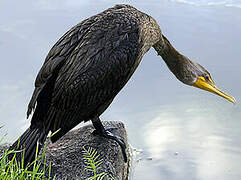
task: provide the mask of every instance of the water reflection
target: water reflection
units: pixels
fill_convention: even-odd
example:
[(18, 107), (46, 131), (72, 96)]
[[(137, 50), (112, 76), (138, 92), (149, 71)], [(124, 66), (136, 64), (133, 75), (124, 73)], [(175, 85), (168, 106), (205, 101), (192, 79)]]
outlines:
[[(145, 154), (143, 157), (144, 162), (140, 162), (137, 166), (138, 178), (142, 179), (140, 175), (144, 171), (143, 165), (148, 166), (153, 171), (157, 166), (162, 175), (158, 174), (155, 178), (185, 179), (189, 176), (189, 179), (230, 179), (231, 176), (235, 179), (241, 176), (241, 172), (239, 170), (241, 167), (241, 150), (239, 145), (236, 145), (236, 141), (233, 137), (239, 137), (241, 134), (238, 130), (240, 126), (230, 129), (234, 120), (230, 119), (230, 116), (235, 116), (232, 112), (231, 108), (224, 109), (224, 108), (214, 112), (212, 106), (201, 108), (196, 105), (192, 106), (189, 104), (162, 106), (160, 106), (161, 112), (147, 124), (145, 126), (143, 130), (143, 136), (146, 147), (147, 154), (154, 159), (150, 162), (145, 159)], [(240, 125), (239, 121), (236, 125)]]

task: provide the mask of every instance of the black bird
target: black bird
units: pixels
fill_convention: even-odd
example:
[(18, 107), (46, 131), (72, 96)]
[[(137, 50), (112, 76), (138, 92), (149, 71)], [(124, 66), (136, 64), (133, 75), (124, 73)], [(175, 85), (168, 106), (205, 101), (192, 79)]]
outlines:
[[(94, 134), (115, 140), (120, 146), (126, 162), (125, 144), (122, 139), (114, 135), (103, 127), (99, 117), (108, 107), (119, 92), (123, 88), (138, 66), (144, 54), (152, 47), (158, 52), (172, 72), (179, 80), (185, 84), (197, 87), (219, 95), (234, 103), (235, 99), (217, 89), (208, 71), (200, 65), (181, 54), (174, 48), (162, 33), (158, 24), (152, 17), (144, 13), (129, 5), (117, 5), (102, 12), (83, 21), (72, 28), (62, 36), (52, 48), (48, 54), (36, 78), (34, 91), (28, 106), (27, 117), (33, 112), (31, 121), (31, 125), (15, 143), (9, 148), (15, 150), (24, 149), (25, 153), (24, 158), (25, 164), (34, 160), (35, 153), (37, 144), (42, 145), (46, 139), (47, 133), (59, 130), (51, 139), (52, 143), (56, 141), (81, 122), (85, 122), (91, 120), (95, 129)], [(22, 155), (16, 155), (19, 161)]]

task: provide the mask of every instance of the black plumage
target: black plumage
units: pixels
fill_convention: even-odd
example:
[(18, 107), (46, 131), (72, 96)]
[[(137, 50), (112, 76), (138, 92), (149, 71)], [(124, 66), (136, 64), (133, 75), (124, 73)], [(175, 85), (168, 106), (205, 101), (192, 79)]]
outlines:
[[(91, 17), (83, 21), (71, 29), (62, 36), (52, 48), (48, 54), (36, 78), (34, 91), (28, 107), (27, 117), (33, 112), (30, 127), (20, 139), (21, 148), (25, 148), (25, 162), (32, 161), (34, 157), (28, 154), (35, 151), (37, 140), (42, 144), (44, 142), (49, 131), (54, 132), (60, 130), (55, 135), (51, 137), (52, 142), (56, 141), (66, 133), (82, 121), (95, 120), (101, 115), (110, 104), (119, 91), (122, 89), (134, 71), (137, 65), (137, 59), (140, 58), (141, 41), (140, 36), (140, 16), (145, 15), (147, 19), (150, 17), (138, 11), (134, 8), (128, 5), (118, 5), (97, 15)], [(10, 149), (17, 149), (17, 140)], [(32, 139), (29, 137), (37, 137)]]

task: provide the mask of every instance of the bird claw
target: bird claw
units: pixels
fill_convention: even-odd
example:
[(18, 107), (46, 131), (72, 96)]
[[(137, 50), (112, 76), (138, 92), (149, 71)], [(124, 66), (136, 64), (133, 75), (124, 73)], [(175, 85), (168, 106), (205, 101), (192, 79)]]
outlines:
[[(108, 139), (111, 139), (117, 142), (120, 146), (122, 151), (123, 157), (125, 162), (127, 162), (126, 146), (124, 141), (121, 137), (117, 136), (116, 136), (112, 133), (109, 131), (105, 129), (103, 130), (105, 131), (100, 131), (94, 130), (93, 133), (94, 136), (98, 135)], [(118, 129), (116, 128), (106, 128), (109, 129)]]
[[(113, 135), (114, 136), (110, 131), (112, 131), (117, 129), (119, 128), (113, 127), (109, 127), (105, 128), (106, 133), (108, 134), (109, 133)], [(95, 136), (98, 135), (102, 136), (102, 133), (98, 131), (96, 129), (91, 133)]]

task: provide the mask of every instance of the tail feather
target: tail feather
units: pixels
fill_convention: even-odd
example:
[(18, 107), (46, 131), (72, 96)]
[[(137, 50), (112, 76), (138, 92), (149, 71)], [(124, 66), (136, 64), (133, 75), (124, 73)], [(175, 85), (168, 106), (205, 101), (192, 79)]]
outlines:
[(31, 150), (31, 146), (33, 146), (38, 139), (38, 132), (37, 131), (39, 130), (35, 129), (34, 129), (31, 134), (32, 135), (29, 135), (25, 141), (21, 141), (24, 143), (25, 153), (27, 154), (28, 151)]
[[(21, 162), (24, 154), (24, 166), (25, 166), (33, 161), (34, 161), (36, 152), (37, 146), (39, 143), (38, 152), (40, 151), (45, 140), (47, 135), (46, 134), (44, 131), (36, 128), (28, 128), (17, 141), (15, 141), (11, 147), (10, 146), (9, 150), (21, 151), (16, 153), (16, 160), (19, 162)], [(8, 158), (11, 159), (14, 155), (14, 153), (10, 154), (9, 154)]]
[(43, 142), (42, 138), (42, 134), (38, 135), (40, 136), (34, 136), (34, 138), (30, 140), (33, 142), (37, 142), (35, 143), (31, 143), (31, 142), (27, 144), (25, 152), (26, 156), (25, 159), (26, 162), (32, 162), (35, 158), (36, 150), (38, 145), (38, 153), (41, 150)]

